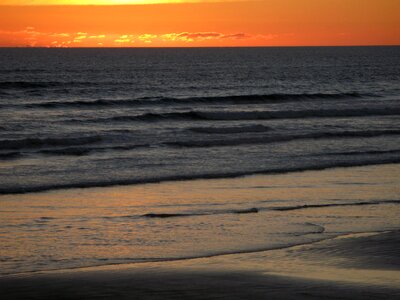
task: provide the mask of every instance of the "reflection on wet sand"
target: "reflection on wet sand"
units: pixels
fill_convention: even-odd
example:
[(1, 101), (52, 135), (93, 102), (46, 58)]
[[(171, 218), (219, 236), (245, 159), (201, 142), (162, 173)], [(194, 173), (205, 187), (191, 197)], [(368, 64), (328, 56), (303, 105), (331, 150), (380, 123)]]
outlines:
[(350, 233), (391, 231), (399, 228), (399, 182), (397, 165), (376, 166), (262, 176), (252, 176), (234, 179), (204, 180), (94, 189), (76, 189), (39, 193), (0, 196), (1, 205), (1, 273), (5, 274), (117, 264), (165, 261), (239, 253), (248, 253), (304, 245)]

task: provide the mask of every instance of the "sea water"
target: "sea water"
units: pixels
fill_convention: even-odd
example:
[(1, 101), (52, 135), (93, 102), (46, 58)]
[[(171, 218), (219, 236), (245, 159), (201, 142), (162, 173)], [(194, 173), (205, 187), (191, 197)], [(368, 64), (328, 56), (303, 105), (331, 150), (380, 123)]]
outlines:
[[(198, 198), (176, 186), (180, 180), (235, 177), (258, 174), (282, 174), (301, 171), (395, 163), (400, 162), (400, 47), (305, 47), (298, 48), (91, 49), (0, 49), (0, 186), (2, 215), (1, 228), (1, 260), (7, 273), (51, 268), (93, 265), (109, 263), (189, 257), (277, 247), (303, 241), (303, 234), (310, 231), (320, 236), (326, 227), (306, 218), (296, 222), (285, 218), (291, 211), (338, 209), (335, 205), (346, 203), (364, 208), (377, 201), (396, 208), (395, 171), (391, 170), (391, 189), (378, 192), (365, 191), (356, 197), (351, 196), (365, 184), (353, 185), (339, 196), (329, 193), (317, 199), (294, 194), (287, 198), (287, 191), (300, 185), (288, 182), (279, 186), (280, 194), (273, 198), (268, 184), (246, 186), (245, 193), (232, 191), (241, 181), (222, 181), (228, 197), (218, 188), (210, 192), (209, 183), (197, 189)], [(162, 183), (162, 190), (153, 194), (149, 184), (141, 194), (132, 185), (162, 182), (173, 182), (173, 189)], [(94, 193), (74, 188), (109, 187), (112, 192), (96, 189)], [(309, 188), (320, 193), (325, 180)], [(265, 211), (282, 216), (273, 220), (264, 215)], [(181, 183), (190, 191), (197, 185)], [(387, 227), (393, 228), (395, 221), (389, 219)], [(130, 194), (118, 190), (134, 188)]]

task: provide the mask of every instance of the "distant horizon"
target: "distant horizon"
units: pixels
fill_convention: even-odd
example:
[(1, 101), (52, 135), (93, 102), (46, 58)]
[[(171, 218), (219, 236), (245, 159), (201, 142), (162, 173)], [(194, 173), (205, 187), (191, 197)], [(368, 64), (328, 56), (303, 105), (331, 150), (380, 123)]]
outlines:
[(296, 45), (292, 46), (288, 45), (282, 46), (277, 45), (269, 46), (142, 46), (134, 47), (136, 46), (128, 47), (109, 46), (99, 47), (62, 47), (40, 46), (0, 46), (0, 49), (210, 49), (239, 48), (237, 49), (244, 48), (353, 48), (360, 47), (358, 48), (369, 47), (400, 47), (400, 44), (394, 44), (392, 45)]

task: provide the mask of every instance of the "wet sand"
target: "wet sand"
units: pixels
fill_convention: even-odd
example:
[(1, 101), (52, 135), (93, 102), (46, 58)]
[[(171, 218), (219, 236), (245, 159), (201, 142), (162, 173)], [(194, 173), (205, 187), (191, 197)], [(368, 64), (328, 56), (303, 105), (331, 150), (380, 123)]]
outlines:
[(398, 253), (400, 246), (400, 231), (347, 235), (311, 244), (292, 247), (284, 249), (242, 254), (225, 255), (208, 258), (194, 259), (156, 263), (131, 264), (23, 274), (0, 278), (0, 293), (3, 299), (400, 299), (400, 257)]

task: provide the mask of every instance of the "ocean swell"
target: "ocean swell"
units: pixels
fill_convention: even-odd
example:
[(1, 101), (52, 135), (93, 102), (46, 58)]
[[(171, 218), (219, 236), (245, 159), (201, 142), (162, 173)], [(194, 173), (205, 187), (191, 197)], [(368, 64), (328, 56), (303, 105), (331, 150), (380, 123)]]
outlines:
[[(354, 92), (344, 92), (342, 93), (309, 93), (289, 94), (280, 93), (257, 95), (252, 94), (248, 95), (240, 95), (220, 96), (198, 97), (175, 98), (173, 97), (144, 97), (120, 100), (114, 99), (80, 100), (72, 101), (50, 101), (34, 103), (12, 104), (16, 106), (21, 106), (29, 108), (68, 108), (81, 107), (83, 108), (117, 106), (125, 107), (143, 105), (182, 105), (189, 104), (193, 105), (200, 104), (221, 104), (230, 105), (276, 103), (321, 100), (329, 100), (352, 99), (375, 97), (379, 97), (378, 95)], [(48, 87), (71, 85), (71, 83), (64, 83), (50, 82), (44, 83), (22, 82), (0, 82), (0, 90), (11, 89), (43, 88)], [(79, 84), (84, 86), (84, 82)]]
[(179, 181), (200, 179), (234, 178), (248, 175), (265, 174), (280, 174), (294, 172), (314, 171), (342, 167), (350, 167), (385, 164), (400, 163), (400, 157), (395, 158), (381, 158), (367, 159), (355, 161), (346, 161), (332, 162), (309, 165), (294, 167), (288, 167), (252, 170), (235, 172), (208, 173), (187, 175), (164, 176), (147, 178), (137, 178), (117, 180), (99, 181), (84, 181), (68, 183), (58, 183), (46, 185), (10, 187), (0, 186), (0, 194), (21, 194), (26, 193), (60, 189), (80, 188), (101, 187), (106, 187), (120, 185), (129, 185), (136, 184), (157, 183), (167, 181)]
[(0, 140), (0, 149), (3, 150), (31, 148), (38, 148), (46, 146), (61, 146), (78, 145), (82, 145), (94, 143), (101, 141), (102, 137), (95, 135), (93, 136), (82, 137), (56, 138), (32, 138), (18, 139)]
[(247, 120), (260, 120), (283, 119), (296, 119), (319, 118), (355, 117), (382, 116), (396, 116), (400, 115), (400, 108), (362, 108), (358, 109), (332, 109), (310, 110), (262, 111), (199, 111), (195, 110), (180, 112), (158, 113), (147, 113), (135, 115), (128, 115), (116, 116), (109, 118), (103, 118), (87, 120), (93, 122), (118, 122), (141, 121), (160, 121), (167, 120), (172, 121), (176, 120), (207, 121), (224, 121)]
[(171, 146), (192, 148), (196, 147), (200, 148), (205, 147), (211, 147), (234, 146), (256, 144), (264, 144), (286, 142), (297, 140), (302, 140), (311, 139), (318, 140), (323, 139), (346, 138), (358, 138), (356, 137), (364, 138), (395, 135), (400, 135), (400, 130), (373, 130), (369, 131), (353, 131), (331, 132), (321, 132), (305, 134), (281, 136), (265, 136), (259, 137), (222, 139), (181, 141), (166, 143)]

